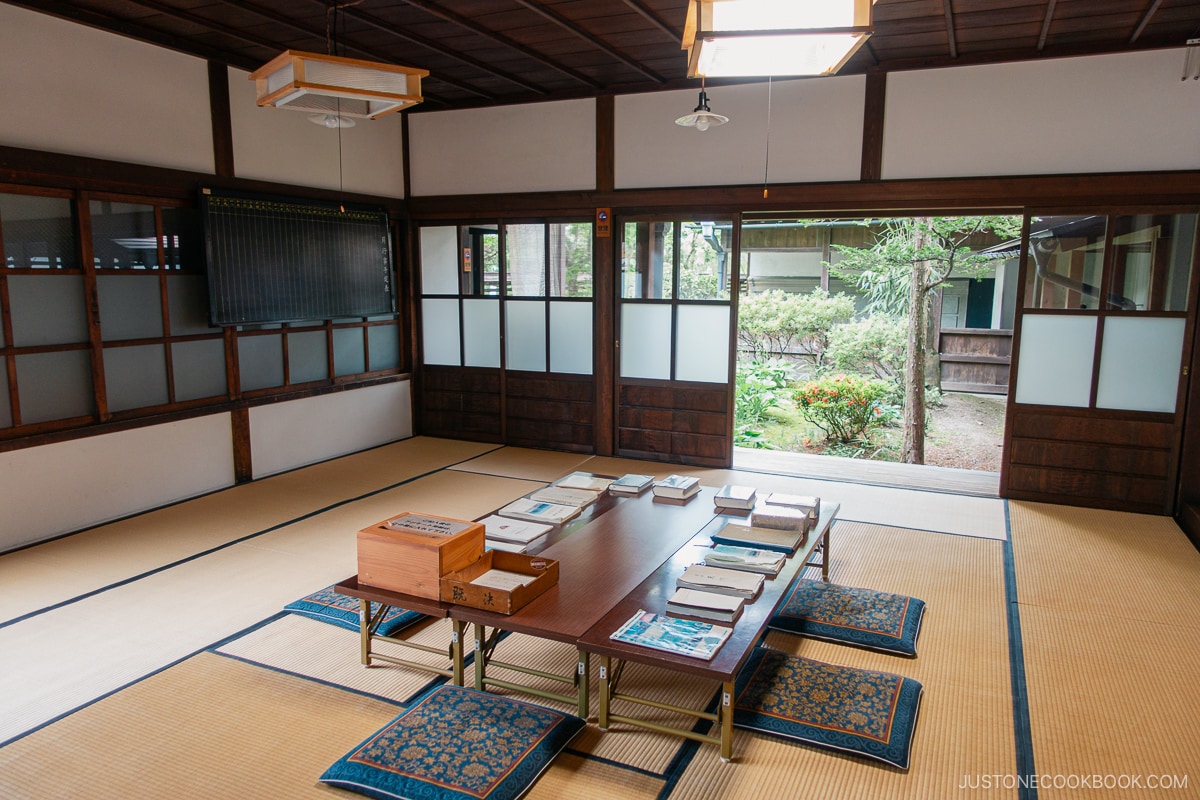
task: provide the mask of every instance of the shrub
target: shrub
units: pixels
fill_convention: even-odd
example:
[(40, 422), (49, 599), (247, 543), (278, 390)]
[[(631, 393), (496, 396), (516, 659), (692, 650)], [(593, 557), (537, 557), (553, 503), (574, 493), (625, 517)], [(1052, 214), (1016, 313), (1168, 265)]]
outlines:
[(787, 386), (790, 370), (787, 363), (773, 359), (763, 362), (739, 363), (736, 370), (735, 389), (735, 424), (741, 426), (751, 426), (762, 422), (770, 409), (779, 407), (781, 398)]
[(876, 427), (895, 417), (895, 411), (884, 403), (892, 387), (885, 381), (840, 374), (803, 383), (795, 393), (796, 406), (807, 419), (825, 432), (828, 440), (845, 443), (861, 439), (869, 428)]
[(738, 316), (738, 330), (739, 346), (757, 362), (770, 355), (791, 355), (809, 357), (816, 366), (821, 364), (831, 328), (850, 319), (854, 309), (853, 299), (843, 294), (832, 296), (819, 289), (806, 294), (795, 294), (777, 290), (770, 290), (761, 294), (743, 297), (739, 303)]
[(870, 317), (834, 327), (830, 332), (826, 357), (832, 368), (843, 372), (873, 375), (878, 378), (891, 381), (899, 387), (898, 396), (903, 397), (903, 373), (906, 354), (906, 325), (904, 320), (880, 315)]

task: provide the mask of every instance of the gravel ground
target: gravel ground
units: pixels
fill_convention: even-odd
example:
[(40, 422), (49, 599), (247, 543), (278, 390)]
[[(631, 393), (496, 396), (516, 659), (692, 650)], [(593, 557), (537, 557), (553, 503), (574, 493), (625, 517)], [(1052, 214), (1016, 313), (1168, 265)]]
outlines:
[(998, 472), (1000, 468), (1005, 416), (1006, 397), (999, 395), (979, 395), (951, 393), (943, 396), (943, 405), (931, 408), (926, 438), (925, 463), (929, 465), (983, 471)]

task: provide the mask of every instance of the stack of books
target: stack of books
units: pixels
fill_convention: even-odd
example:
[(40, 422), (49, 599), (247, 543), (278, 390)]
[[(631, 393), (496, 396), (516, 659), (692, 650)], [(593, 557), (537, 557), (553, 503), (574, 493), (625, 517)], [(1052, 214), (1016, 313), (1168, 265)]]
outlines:
[(666, 604), (666, 613), (672, 617), (718, 622), (731, 625), (741, 616), (745, 602), (743, 597), (685, 588), (677, 588)]
[(609, 485), (608, 489), (610, 493), (614, 494), (631, 495), (636, 495), (640, 494), (648, 488), (654, 481), (654, 476), (650, 475), (636, 474), (631, 473), (624, 475)]
[(485, 546), (492, 549), (523, 553), (532, 544), (539, 543), (540, 539), (554, 530), (553, 525), (516, 520), (496, 515), (491, 515), (478, 521), (485, 525)]
[(693, 564), (687, 567), (684, 573), (677, 579), (676, 588), (685, 588), (726, 595), (752, 600), (761, 591), (765, 578), (763, 574), (752, 573), (743, 571), (697, 564)]
[(785, 561), (787, 554), (777, 551), (723, 544), (718, 544), (705, 553), (704, 560), (705, 565), (759, 573), (772, 577), (777, 576)]
[(806, 537), (806, 532), (798, 530), (759, 528), (754, 526), (739, 525), (731, 522), (726, 524), (718, 533), (712, 535), (712, 541), (716, 544), (721, 544), (777, 551), (786, 554), (793, 553)]
[(661, 480), (654, 482), (652, 491), (655, 496), (670, 499), (685, 500), (697, 494), (700, 490), (699, 480), (695, 477), (673, 474)]
[(756, 489), (751, 487), (727, 484), (714, 496), (714, 503), (718, 508), (740, 509), (754, 509), (756, 496)]

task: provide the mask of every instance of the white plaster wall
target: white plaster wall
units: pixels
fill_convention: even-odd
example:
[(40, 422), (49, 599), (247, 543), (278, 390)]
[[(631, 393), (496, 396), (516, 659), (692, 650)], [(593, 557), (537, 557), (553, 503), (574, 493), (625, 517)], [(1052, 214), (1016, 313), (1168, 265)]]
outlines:
[(888, 74), (883, 156), (883, 178), (904, 178), (1200, 169), (1200, 81), (1182, 81), (1183, 48), (1121, 54)]
[(403, 381), (354, 390), (323, 395), (305, 399), (252, 407), (250, 411), (250, 433), (254, 479), (409, 437), (412, 433), (411, 382)]
[(0, 552), (230, 486), (234, 481), (230, 416), (224, 413), (9, 452), (0, 455)]
[(410, 187), (413, 195), (451, 195), (564, 190), (590, 190), (595, 188), (595, 101), (588, 99), (500, 107), (413, 114), (409, 121), (410, 145)]
[[(673, 124), (675, 119), (691, 112), (698, 104), (699, 86), (694, 90), (618, 96), (615, 105), (615, 184), (617, 189), (714, 185), (762, 184), (765, 176), (769, 183), (857, 180), (860, 174), (865, 81), (862, 75), (816, 79), (777, 81), (758, 84), (712, 87), (707, 90), (711, 111), (730, 117), (730, 122), (703, 132)], [(768, 93), (770, 118), (768, 150)]]
[(0, 2), (0, 143), (5, 145), (209, 173), (214, 171), (212, 132), (206, 64), (203, 60)]
[(402, 122), (399, 111), (374, 120), (357, 119), (355, 128), (331, 129), (309, 122), (309, 113), (290, 110), (257, 107), (254, 81), (250, 81), (248, 72), (229, 68), (230, 105), (234, 150), (234, 167), (237, 178), (258, 180), (400, 198), (404, 193)]

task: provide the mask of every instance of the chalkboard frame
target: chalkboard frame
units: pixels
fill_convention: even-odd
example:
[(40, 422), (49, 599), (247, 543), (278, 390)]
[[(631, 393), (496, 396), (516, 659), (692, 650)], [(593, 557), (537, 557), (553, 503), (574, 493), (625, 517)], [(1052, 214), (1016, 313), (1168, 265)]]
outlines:
[(200, 192), (211, 325), (224, 327), (381, 316), (398, 313), (391, 234), (386, 208), (205, 188)]

